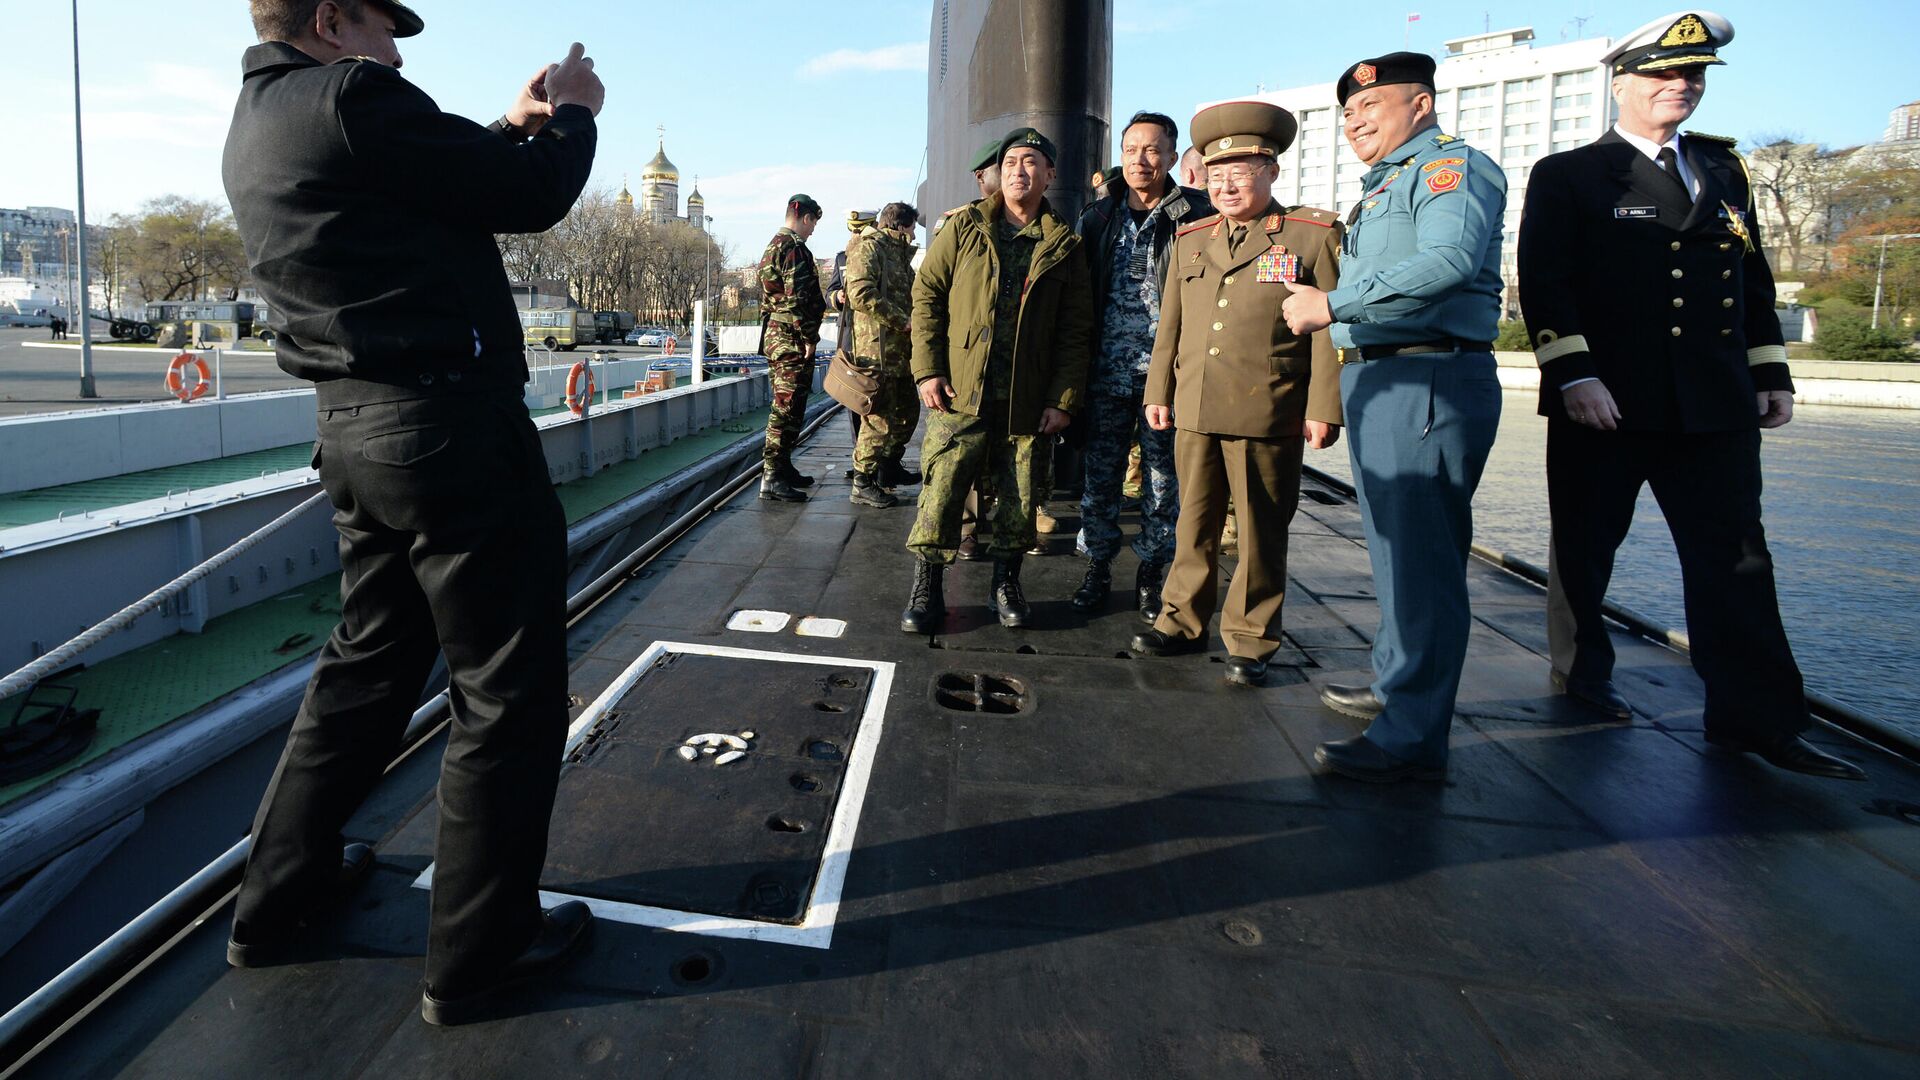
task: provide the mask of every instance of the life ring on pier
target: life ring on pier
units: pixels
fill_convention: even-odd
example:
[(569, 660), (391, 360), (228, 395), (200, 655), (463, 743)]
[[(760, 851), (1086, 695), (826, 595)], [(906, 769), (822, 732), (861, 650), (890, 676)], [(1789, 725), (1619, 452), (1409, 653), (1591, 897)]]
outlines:
[(589, 365), (584, 359), (576, 362), (570, 369), (566, 385), (565, 400), (570, 412), (577, 416), (583, 415), (596, 388), (594, 378)]
[(666, 337), (662, 347), (662, 351), (661, 355), (674, 355), (677, 347), (677, 339), (670, 335)]
[[(185, 402), (199, 399), (212, 389), (212, 378), (205, 360), (191, 353), (183, 351), (171, 360), (165, 378), (166, 389), (180, 401)], [(187, 369), (192, 369), (195, 377), (193, 383), (189, 386), (183, 374)]]

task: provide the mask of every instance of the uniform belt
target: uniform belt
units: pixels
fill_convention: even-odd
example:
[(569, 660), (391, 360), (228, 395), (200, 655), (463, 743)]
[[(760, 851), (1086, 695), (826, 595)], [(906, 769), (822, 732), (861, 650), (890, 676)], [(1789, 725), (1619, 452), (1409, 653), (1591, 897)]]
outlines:
[(1460, 352), (1491, 352), (1494, 346), (1489, 342), (1473, 342), (1456, 339), (1444, 339), (1440, 341), (1399, 344), (1362, 346), (1359, 350), (1361, 360), (1370, 361), (1398, 356)]

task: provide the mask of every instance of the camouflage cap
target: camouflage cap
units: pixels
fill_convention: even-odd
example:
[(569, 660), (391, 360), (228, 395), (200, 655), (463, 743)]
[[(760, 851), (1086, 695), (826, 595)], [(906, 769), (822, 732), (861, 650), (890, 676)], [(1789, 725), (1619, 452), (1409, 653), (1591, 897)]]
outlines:
[(823, 211), (819, 203), (810, 196), (803, 193), (796, 193), (787, 199), (787, 212), (792, 213), (797, 213), (803, 216), (823, 216)]
[(424, 23), (421, 17), (406, 5), (395, 0), (377, 0), (378, 4), (386, 8), (394, 20), (395, 26), (393, 36), (397, 38), (416, 36), (424, 30)]
[(1297, 122), (1289, 111), (1278, 106), (1259, 101), (1233, 101), (1210, 106), (1195, 114), (1189, 127), (1205, 164), (1237, 156), (1261, 156), (1275, 158), (1292, 144), (1297, 130)]
[(1037, 150), (1047, 158), (1051, 165), (1057, 160), (1057, 151), (1052, 141), (1032, 127), (1023, 127), (1010, 132), (1004, 137), (999, 146), (998, 159), (1003, 160), (1008, 152), (1017, 147), (1029, 147)]
[(994, 138), (983, 144), (978, 150), (969, 171), (978, 172), (997, 164), (1001, 156), (1000, 149), (1002, 145), (1002, 139)]

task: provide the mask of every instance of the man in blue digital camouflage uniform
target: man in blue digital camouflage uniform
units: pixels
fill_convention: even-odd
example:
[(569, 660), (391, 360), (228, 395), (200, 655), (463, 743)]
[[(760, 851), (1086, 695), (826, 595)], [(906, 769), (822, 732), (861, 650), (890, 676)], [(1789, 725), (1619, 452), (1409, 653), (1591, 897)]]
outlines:
[(1365, 734), (1320, 745), (1315, 759), (1335, 774), (1372, 782), (1444, 778), (1448, 732), (1471, 624), (1464, 570), (1471, 541), (1471, 502), (1495, 435), (1502, 401), (1491, 349), (1499, 313), (1499, 255), (1506, 196), (1504, 175), (1497, 163), (1438, 129), (1433, 98), (1435, 63), (1428, 55), (1401, 52), (1356, 63), (1341, 76), (1336, 90), (1348, 143), (1367, 166), (1362, 198), (1351, 214), (1338, 288), (1329, 293), (1298, 285), (1285, 307), (1296, 334), (1331, 325), (1335, 344), (1344, 350), (1341, 386), (1352, 464), (1382, 617), (1372, 652), (1373, 684), (1323, 687), (1322, 701), (1340, 713), (1372, 720)]

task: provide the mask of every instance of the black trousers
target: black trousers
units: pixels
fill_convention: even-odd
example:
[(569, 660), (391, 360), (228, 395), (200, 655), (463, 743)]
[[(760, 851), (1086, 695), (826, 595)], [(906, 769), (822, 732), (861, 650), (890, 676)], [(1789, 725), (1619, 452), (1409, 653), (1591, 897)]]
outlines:
[(338, 871), (343, 827), (391, 760), (438, 653), (444, 652), (450, 672), (453, 721), (442, 764), (426, 977), (436, 996), (457, 996), (488, 980), (528, 945), (541, 924), (537, 892), (567, 724), (565, 632), (565, 522), (529, 415), (518, 395), (492, 394), (387, 403), (320, 413), (318, 463), (340, 535), (343, 617), (322, 651), (254, 827), (254, 845), (237, 902), (234, 938), (246, 943), (282, 936)]
[(1692, 663), (1706, 685), (1705, 724), (1707, 731), (1769, 740), (1797, 734), (1809, 725), (1802, 680), (1780, 619), (1772, 565), (1761, 521), (1761, 474), (1758, 430), (1700, 434), (1601, 432), (1558, 418), (1549, 420), (1547, 471), (1552, 528), (1549, 633), (1554, 670), (1580, 678), (1611, 678), (1615, 654), (1603, 620), (1602, 603), (1612, 573), (1615, 553), (1627, 535), (1641, 485), (1650, 485), (1671, 531), (1681, 567)]

